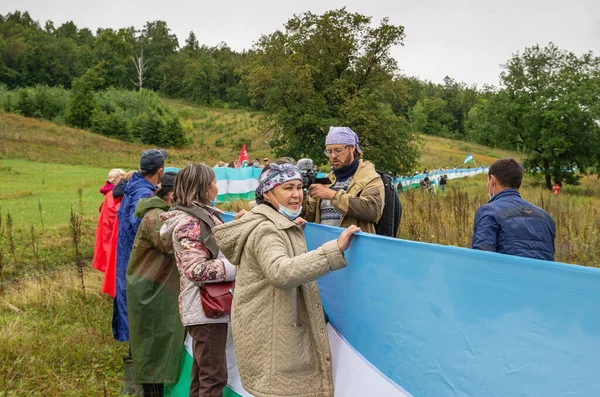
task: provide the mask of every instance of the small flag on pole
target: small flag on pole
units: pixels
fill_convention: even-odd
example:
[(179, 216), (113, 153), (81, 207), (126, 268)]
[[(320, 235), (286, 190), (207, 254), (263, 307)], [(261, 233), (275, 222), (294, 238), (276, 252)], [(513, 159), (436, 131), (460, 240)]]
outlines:
[(238, 162), (238, 169), (240, 166), (241, 168), (244, 160), (247, 164), (249, 161), (248, 155), (245, 144), (243, 144), (239, 155)]
[(472, 154), (468, 154), (464, 161), (464, 164), (466, 164), (472, 161), (473, 161), (473, 157)]

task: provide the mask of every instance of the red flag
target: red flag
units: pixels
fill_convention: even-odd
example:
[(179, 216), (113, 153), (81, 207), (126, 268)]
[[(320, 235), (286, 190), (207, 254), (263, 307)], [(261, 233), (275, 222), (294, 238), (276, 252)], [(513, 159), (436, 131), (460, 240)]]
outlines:
[(241, 167), (244, 160), (245, 160), (247, 164), (249, 161), (248, 155), (245, 144), (242, 145), (242, 146), (238, 160), (238, 168)]

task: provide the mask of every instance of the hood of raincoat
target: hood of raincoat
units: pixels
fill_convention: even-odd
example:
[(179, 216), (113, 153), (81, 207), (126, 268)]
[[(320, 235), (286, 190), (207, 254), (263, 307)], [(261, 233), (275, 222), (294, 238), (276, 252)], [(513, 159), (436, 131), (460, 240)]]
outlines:
[(164, 211), (168, 211), (170, 207), (164, 200), (156, 196), (154, 197), (139, 200), (135, 208), (135, 212), (134, 213), (137, 218), (142, 218), (146, 212), (152, 209), (157, 208), (161, 209)]
[(107, 181), (106, 181), (105, 185), (99, 190), (101, 194), (105, 195), (113, 189), (115, 185)]
[(125, 179), (121, 179), (113, 188), (112, 193), (114, 199), (118, 198), (123, 196), (125, 192), (125, 186), (127, 185), (127, 181)]
[(136, 192), (141, 189), (147, 189), (149, 188), (153, 190), (157, 190), (156, 186), (153, 185), (145, 178), (138, 172), (135, 172), (131, 177), (129, 181), (125, 186), (124, 193), (131, 196), (135, 196)]

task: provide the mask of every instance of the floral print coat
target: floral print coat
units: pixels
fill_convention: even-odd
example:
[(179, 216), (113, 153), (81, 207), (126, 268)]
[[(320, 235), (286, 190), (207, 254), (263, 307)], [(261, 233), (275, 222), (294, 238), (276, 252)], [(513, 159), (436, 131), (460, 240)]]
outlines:
[[(229, 315), (217, 319), (207, 318), (202, 309), (199, 286), (205, 283), (215, 283), (235, 280), (236, 269), (220, 251), (216, 258), (211, 258), (211, 252), (203, 245), (199, 220), (195, 217), (185, 212), (178, 210), (173, 210), (160, 215), (164, 223), (160, 232), (162, 240), (171, 239), (177, 266), (180, 276), (180, 284), (179, 307), (182, 323), (185, 327), (194, 325), (212, 323), (227, 323), (231, 320)], [(216, 225), (223, 224), (214, 214), (221, 211), (215, 208), (200, 206), (210, 217)]]

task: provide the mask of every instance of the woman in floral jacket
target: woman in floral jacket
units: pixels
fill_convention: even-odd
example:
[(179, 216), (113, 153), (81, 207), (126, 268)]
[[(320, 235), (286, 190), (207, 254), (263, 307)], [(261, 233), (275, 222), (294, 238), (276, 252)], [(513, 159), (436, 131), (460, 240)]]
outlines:
[[(223, 223), (220, 217), (221, 211), (212, 205), (216, 199), (218, 192), (214, 171), (204, 164), (191, 164), (182, 169), (178, 174), (175, 184), (174, 204), (175, 208), (161, 216), (164, 222), (161, 231), (161, 239), (171, 239), (177, 265), (180, 275), (180, 289), (179, 304), (181, 319), (193, 339), (193, 352), (194, 358), (191, 377), (190, 396), (214, 397), (221, 396), (224, 388), (227, 384), (226, 345), (228, 326), (230, 319), (229, 314), (219, 318), (208, 318), (201, 307), (200, 287), (206, 283), (215, 283), (235, 280), (236, 269), (219, 250), (212, 236), (212, 228)], [(190, 213), (194, 212), (200, 215), (202, 219)]]

